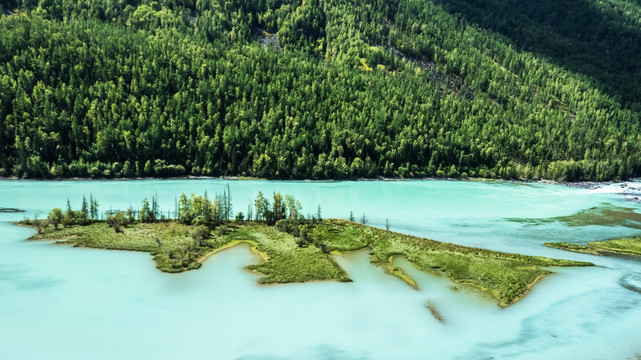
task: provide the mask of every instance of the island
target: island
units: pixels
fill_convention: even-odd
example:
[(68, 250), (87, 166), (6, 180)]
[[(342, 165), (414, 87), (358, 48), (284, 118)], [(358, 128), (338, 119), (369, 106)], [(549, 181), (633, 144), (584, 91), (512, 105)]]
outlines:
[(641, 257), (641, 238), (637, 237), (638, 238), (628, 238), (614, 239), (599, 241), (588, 242), (587, 244), (574, 244), (566, 242), (547, 242), (543, 245), (554, 248), (570, 251), (590, 254), (595, 255), (615, 255), (634, 256)]
[(227, 248), (243, 243), (250, 244), (253, 251), (261, 256), (262, 262), (247, 268), (264, 275), (258, 279), (259, 284), (292, 283), (329, 280), (347, 282), (352, 281), (332, 257), (341, 252), (369, 249), (372, 263), (382, 267), (390, 274), (398, 277), (416, 289), (417, 283), (393, 263), (394, 257), (403, 256), (419, 269), (429, 274), (447, 277), (457, 283), (477, 289), (494, 297), (502, 308), (522, 298), (539, 280), (552, 273), (548, 267), (591, 266), (591, 263), (506, 253), (452, 244), (398, 233), (366, 225), (366, 216), (361, 217), (363, 223), (347, 220), (322, 218), (320, 206), (315, 215), (302, 216), (300, 203), (292, 196), (275, 193), (271, 202), (259, 192), (253, 206), (249, 206), (246, 214), (240, 212), (231, 220), (231, 195), (227, 190), (211, 202), (207, 196), (193, 195), (189, 198), (183, 194), (177, 204), (175, 219), (159, 215), (157, 201), (144, 199), (140, 210), (110, 211), (105, 219), (97, 219), (97, 202), (93, 199), (87, 202), (83, 196), (83, 209), (79, 211), (53, 209), (46, 220), (24, 220), (19, 223), (39, 229), (31, 240), (53, 240), (58, 244), (67, 244), (80, 247), (148, 252), (152, 255), (159, 270), (166, 272), (180, 272), (200, 268), (207, 258)]

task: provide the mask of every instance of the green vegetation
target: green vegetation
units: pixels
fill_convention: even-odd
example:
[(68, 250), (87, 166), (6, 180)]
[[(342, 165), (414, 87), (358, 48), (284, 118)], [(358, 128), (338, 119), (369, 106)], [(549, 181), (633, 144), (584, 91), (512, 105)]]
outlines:
[(380, 0), (371, 2), (340, 0), (178, 0), (60, 0), (54, 1), (10, 0), (0, 3), (0, 177), (102, 177), (230, 175), (269, 178), (447, 177), (546, 178), (561, 180), (603, 180), (641, 176), (641, 70), (641, 4), (627, 0), (518, 1), (514, 0)]
[(571, 215), (548, 218), (510, 218), (509, 221), (524, 223), (530, 225), (538, 225), (548, 223), (562, 223), (567, 226), (586, 226), (590, 225), (609, 226), (624, 226), (637, 229), (641, 229), (641, 214), (637, 213), (634, 208), (628, 208), (605, 203), (600, 206), (580, 211)]
[(297, 239), (290, 234), (284, 233), (264, 224), (254, 223), (247, 223), (219, 240), (224, 243), (235, 240), (249, 240), (257, 244), (257, 251), (268, 255), (262, 264), (247, 267), (266, 275), (258, 280), (261, 284), (276, 283), (304, 282), (308, 281), (325, 280), (351, 281), (344, 272), (327, 253), (323, 252), (319, 247), (313, 246), (300, 247), (297, 243)]
[[(385, 266), (392, 266), (392, 257), (399, 255), (404, 256), (421, 270), (434, 275), (444, 274), (456, 282), (473, 286), (489, 293), (497, 299), (502, 307), (511, 304), (526, 294), (530, 287), (542, 277), (552, 272), (541, 267), (556, 266), (584, 266), (593, 264), (564, 260), (552, 259), (505, 253), (445, 243), (396, 233), (359, 224), (338, 220), (323, 221), (323, 226), (315, 226), (314, 231), (315, 240), (329, 251), (335, 250), (352, 250), (366, 247), (370, 248), (373, 263)], [(393, 275), (395, 269), (388, 268)], [(354, 244), (351, 249), (348, 244)]]
[[(551, 273), (546, 267), (557, 266), (587, 266), (593, 264), (588, 263), (503, 253), (451, 244), (396, 233), (343, 220), (322, 220), (319, 207), (316, 218), (306, 219), (301, 215), (301, 206), (292, 196), (275, 193), (271, 203), (261, 193), (256, 197), (256, 221), (217, 220), (202, 214), (202, 208), (214, 212), (215, 204), (221, 209), (226, 208), (217, 199), (232, 197), (227, 190), (223, 196), (217, 196), (213, 202), (202, 201), (208, 197), (192, 195), (189, 199), (183, 194), (178, 213), (179, 219), (157, 219), (153, 222), (144, 222), (141, 215), (138, 222), (133, 215), (114, 212), (105, 221), (89, 220), (75, 224), (61, 222), (64, 228), (59, 229), (57, 218), (64, 215), (60, 209), (53, 209), (48, 220), (25, 221), (26, 224), (37, 225), (39, 232), (32, 239), (49, 239), (76, 246), (149, 252), (153, 256), (158, 269), (168, 272), (177, 272), (199, 268), (206, 258), (228, 247), (248, 242), (264, 261), (248, 268), (265, 275), (258, 280), (263, 284), (329, 280), (350, 281), (344, 271), (336, 264), (331, 255), (341, 251), (349, 251), (369, 248), (372, 262), (416, 288), (416, 282), (392, 263), (394, 256), (404, 256), (421, 270), (434, 275), (444, 274), (455, 282), (475, 287), (494, 296), (502, 307), (519, 300), (540, 278)], [(73, 209), (66, 212), (73, 214)]]
[(211, 250), (207, 243), (201, 243), (191, 237), (194, 228), (173, 222), (147, 224), (142, 222), (121, 228), (118, 233), (110, 229), (109, 225), (104, 222), (96, 222), (88, 225), (76, 225), (57, 230), (49, 227), (33, 237), (33, 239), (42, 239), (55, 240), (59, 243), (69, 244), (80, 247), (87, 247), (104, 249), (137, 251), (148, 252), (153, 255), (158, 269), (167, 272), (180, 272), (186, 270), (199, 268), (201, 265), (197, 260)]
[(624, 238), (622, 239), (615, 239), (600, 241), (589, 242), (585, 245), (562, 242), (554, 243), (550, 242), (544, 243), (547, 246), (564, 250), (590, 254), (597, 255), (607, 255), (611, 254), (626, 255), (641, 256), (641, 238)]

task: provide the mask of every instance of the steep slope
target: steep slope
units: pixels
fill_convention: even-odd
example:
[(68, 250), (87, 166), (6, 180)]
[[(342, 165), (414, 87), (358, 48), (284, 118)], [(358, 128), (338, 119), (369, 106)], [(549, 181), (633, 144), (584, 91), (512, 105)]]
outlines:
[[(563, 180), (602, 180), (640, 176), (641, 170), (639, 59), (639, 4), (631, 1), (577, 1), (564, 5), (548, 4), (540, 10), (537, 1), (492, 1), (382, 0), (369, 2), (340, 0), (268, 1), (64, 1), (6, 2), (0, 22), (0, 176), (37, 177), (81, 176), (104, 177), (203, 175), (239, 175), (278, 178), (319, 178), (459, 176), (513, 178), (549, 178)], [(271, 35), (269, 42), (260, 42), (265, 33)]]

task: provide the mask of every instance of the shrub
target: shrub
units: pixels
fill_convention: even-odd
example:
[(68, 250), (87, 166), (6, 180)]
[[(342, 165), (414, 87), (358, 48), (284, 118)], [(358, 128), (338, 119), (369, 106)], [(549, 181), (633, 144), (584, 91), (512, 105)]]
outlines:
[(227, 234), (230, 232), (230, 228), (224, 225), (221, 225), (216, 228), (218, 235), (222, 236)]
[(191, 231), (191, 236), (199, 247), (202, 245), (202, 241), (210, 237), (210, 228), (207, 226), (202, 225), (200, 226), (196, 226), (192, 232)]
[(61, 224), (64, 218), (64, 214), (60, 208), (54, 208), (48, 215), (48, 219), (51, 224), (53, 225), (56, 230), (59, 223), (60, 224)]
[(123, 231), (119, 228), (122, 226), (126, 226), (128, 224), (128, 220), (122, 212), (118, 212), (112, 215), (111, 215), (106, 219), (106, 223), (113, 228), (114, 228), (115, 232), (119, 233)]
[(281, 219), (276, 222), (275, 227), (278, 231), (289, 233), (291, 234), (295, 228), (293, 227), (298, 228), (297, 224), (291, 219)]

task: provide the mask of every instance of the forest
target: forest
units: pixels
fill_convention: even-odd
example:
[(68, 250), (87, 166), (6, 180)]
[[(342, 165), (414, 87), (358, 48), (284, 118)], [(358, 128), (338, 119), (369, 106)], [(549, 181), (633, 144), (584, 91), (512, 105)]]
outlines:
[(561, 2), (533, 0), (131, 0), (10, 0), (0, 3), (0, 177), (36, 178), (101, 177), (247, 176), (276, 179), (326, 179), (451, 177), (456, 178), (550, 179), (564, 181), (626, 179), (641, 176), (641, 3), (631, 0), (574, 0)]

